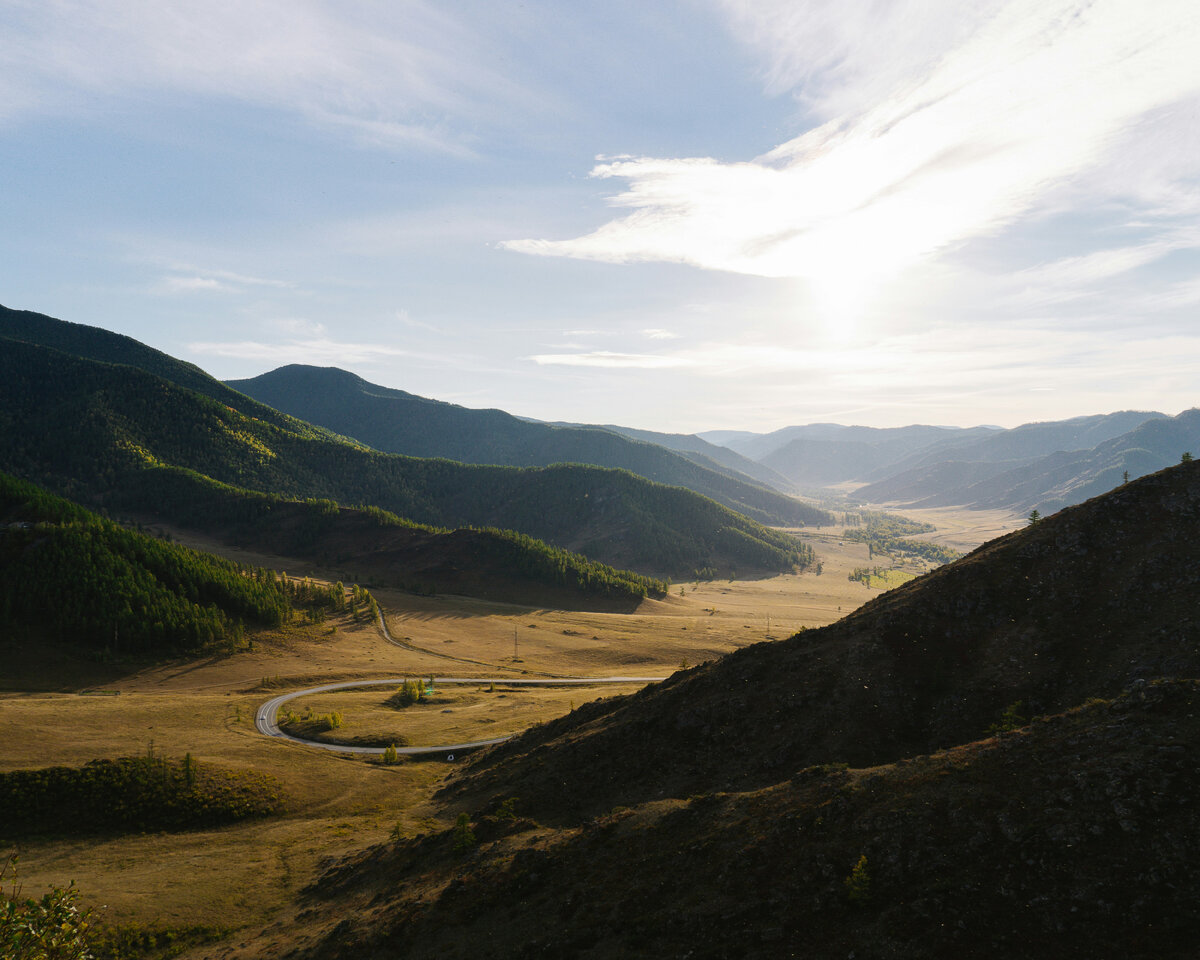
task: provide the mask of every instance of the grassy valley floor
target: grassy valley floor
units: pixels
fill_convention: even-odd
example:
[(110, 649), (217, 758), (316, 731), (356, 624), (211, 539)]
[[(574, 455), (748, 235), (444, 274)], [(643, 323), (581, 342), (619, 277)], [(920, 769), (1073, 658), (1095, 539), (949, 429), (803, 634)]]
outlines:
[[(271, 924), (326, 864), (392, 835), (412, 836), (445, 827), (428, 798), (451, 765), (441, 758), (386, 765), (262, 737), (254, 728), (254, 710), (271, 695), (335, 680), (399, 677), (661, 676), (758, 642), (833, 622), (882, 591), (847, 579), (850, 571), (868, 563), (866, 545), (840, 540), (828, 530), (804, 532), (817, 551), (823, 572), (763, 579), (674, 584), (667, 599), (644, 602), (633, 615), (580, 613), (519, 607), (450, 597), (420, 597), (382, 588), (373, 589), (386, 614), (391, 643), (374, 624), (346, 619), (258, 635), (250, 651), (164, 664), (125, 674), (116, 667), (64, 671), (45, 656), (0, 642), (0, 657), (21, 667), (0, 681), (0, 771), (80, 764), (99, 758), (154, 754), (270, 773), (280, 781), (289, 798), (283, 815), (212, 830), (91, 838), (25, 838), (15, 845), (27, 894), (75, 880), (86, 905), (102, 907), (101, 924), (155, 930), (237, 931)], [(631, 687), (526, 690), (483, 684), (439, 690), (433, 702), (398, 710), (382, 705), (391, 688), (301, 698), (289, 704), (296, 713), (340, 711), (344, 727), (325, 736), (425, 744), (502, 735), (554, 717), (597, 697), (632, 691)], [(308, 576), (343, 572), (306, 569), (292, 560), (241, 553), (236, 559)], [(95, 686), (111, 695), (81, 692)]]

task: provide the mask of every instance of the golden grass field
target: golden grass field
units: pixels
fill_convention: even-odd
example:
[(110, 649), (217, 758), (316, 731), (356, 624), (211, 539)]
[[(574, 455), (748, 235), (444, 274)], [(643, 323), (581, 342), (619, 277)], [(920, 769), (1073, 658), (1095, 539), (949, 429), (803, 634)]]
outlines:
[[(153, 753), (260, 770), (279, 778), (291, 799), (285, 815), (216, 830), (28, 843), (20, 851), (20, 872), (27, 894), (75, 880), (85, 903), (104, 907), (102, 922), (115, 926), (136, 923), (155, 928), (201, 926), (235, 929), (272, 922), (327, 861), (386, 838), (397, 824), (404, 833), (425, 832), (435, 823), (428, 799), (449, 765), (441, 758), (386, 765), (262, 737), (253, 726), (254, 710), (277, 693), (341, 679), (416, 677), (660, 676), (757, 642), (832, 622), (881, 592), (847, 580), (848, 571), (868, 564), (867, 547), (815, 529), (800, 534), (813, 543), (824, 571), (764, 579), (675, 584), (666, 599), (645, 601), (633, 614), (579, 613), (511, 606), (451, 597), (423, 598), (385, 589), (374, 590), (398, 646), (388, 643), (375, 625), (346, 620), (256, 637), (253, 651), (161, 665), (102, 682), (119, 697), (60, 691), (89, 683), (88, 671), (43, 666), (46, 692), (0, 692), (0, 771)], [(588, 700), (637, 688), (522, 688), (482, 685), (440, 689), (433, 702), (399, 710), (383, 705), (391, 687), (308, 696), (289, 703), (293, 711), (342, 712), (346, 738), (403, 738), (415, 746), (504, 735), (566, 712)], [(1021, 524), (1020, 518), (975, 511), (922, 511), (921, 518), (940, 525), (935, 538), (964, 549)], [(290, 559), (224, 551), (246, 562), (321, 576)], [(191, 545), (216, 549), (214, 544), (177, 535)], [(31, 667), (26, 666), (21, 678), (28, 688)]]

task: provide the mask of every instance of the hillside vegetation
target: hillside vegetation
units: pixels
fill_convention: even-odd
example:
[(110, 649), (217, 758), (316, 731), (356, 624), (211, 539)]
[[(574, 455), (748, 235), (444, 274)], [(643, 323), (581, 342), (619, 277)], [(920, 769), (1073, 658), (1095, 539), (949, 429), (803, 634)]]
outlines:
[[(611, 609), (631, 608), (648, 596), (661, 596), (667, 589), (663, 581), (603, 565), (517, 532), (492, 528), (442, 529), (405, 520), (379, 508), (347, 508), (325, 499), (294, 500), (233, 487), (185, 470), (165, 467), (144, 473), (143, 479), (154, 492), (159, 507), (184, 527), (204, 530), (232, 544), (247, 544), (285, 556), (302, 558), (343, 571), (346, 578), (390, 585), (422, 594), (448, 593), (533, 605), (549, 605), (562, 608)], [(136, 494), (128, 502), (142, 502)]]
[(134, 367), (96, 362), (21, 341), (6, 340), (0, 358), (0, 467), (74, 499), (172, 521), (172, 505), (159, 489), (161, 468), (180, 468), (231, 486), (298, 499), (313, 498), (380, 507), (406, 519), (446, 528), (470, 526), (508, 528), (616, 567), (630, 567), (653, 576), (690, 577), (699, 569), (746, 572), (785, 570), (802, 560), (796, 541), (687, 490), (656, 484), (623, 471), (575, 465), (525, 469), (464, 464), (383, 454), (315, 432), (313, 428), (275, 425)]
[(547, 424), (523, 420), (499, 410), (473, 410), (369, 383), (358, 376), (336, 368), (289, 365), (252, 379), (232, 381), (228, 385), (280, 410), (360, 440), (381, 451), (427, 458), (446, 458), (467, 463), (524, 466), (545, 466), (558, 463), (580, 463), (622, 469), (657, 482), (687, 488), (760, 522), (784, 526), (798, 526), (832, 522), (826, 512), (782, 494), (712, 460), (701, 463), (653, 443), (643, 442), (609, 429)]
[[(439, 795), (459, 824), (451, 829), (376, 847), (327, 871), (309, 892), (291, 945), (303, 957), (431, 956), (834, 957), (1188, 957), (1200, 926), (1200, 814), (1193, 800), (1200, 774), (1190, 752), (1200, 728), (1200, 640), (1193, 601), (1200, 584), (1200, 463), (1189, 462), (1131, 483), (989, 543), (962, 559), (878, 597), (836, 624), (745, 649), (627, 697), (593, 702), (483, 754)], [(265, 938), (238, 956), (265, 956), (274, 946)]]
[(285, 802), (281, 786), (275, 778), (265, 774), (222, 768), (187, 756), (179, 761), (158, 757), (128, 757), (112, 760), (96, 760), (79, 767), (58, 767), (0, 772), (0, 840), (14, 841), (47, 836), (83, 836), (119, 832), (208, 828), (280, 812)]
[(247, 628), (277, 627), (299, 612), (316, 617), (345, 606), (340, 588), (319, 590), (304, 582), (286, 582), (271, 571), (247, 569), (231, 561), (178, 546), (121, 527), (63, 499), (48, 494), (33, 485), (0, 472), (0, 629), (10, 636), (17, 633), (74, 642), (110, 654), (163, 655), (200, 649), (212, 643), (241, 641)]

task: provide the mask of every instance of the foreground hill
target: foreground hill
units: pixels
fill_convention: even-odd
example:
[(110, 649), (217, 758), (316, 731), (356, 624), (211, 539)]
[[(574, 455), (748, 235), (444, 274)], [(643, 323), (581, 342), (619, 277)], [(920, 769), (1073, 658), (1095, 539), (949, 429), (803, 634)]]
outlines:
[[(615, 567), (634, 568), (649, 575), (690, 578), (698, 570), (752, 572), (786, 570), (805, 559), (798, 543), (688, 490), (656, 484), (626, 472), (576, 465), (531, 469), (482, 466), (381, 454), (241, 398), (238, 409), (141, 369), (67, 354), (35, 343), (0, 336), (0, 467), (74, 499), (170, 521), (187, 511), (198, 493), (179, 482), (164, 486), (162, 471), (173, 471), (202, 485), (206, 477), (228, 485), (293, 498), (326, 498), (340, 503), (377, 506), (402, 517), (433, 526), (510, 528)], [(193, 523), (223, 523), (224, 516), (195, 517)]]
[(326, 872), (297, 906), (301, 919), (271, 928), (233, 956), (374, 960), (378, 958), (688, 957), (702, 960), (875, 957), (932, 958), (1191, 958), (1200, 921), (1200, 815), (1192, 798), (1200, 787), (1200, 770), (1186, 755), (1200, 733), (1200, 690), (1196, 681), (1165, 681), (994, 737), (942, 752), (863, 770), (805, 770), (760, 791), (706, 794), (613, 811), (570, 830), (549, 830), (528, 819), (473, 818), (479, 846), (458, 854), (448, 833), (379, 846)]
[(252, 379), (229, 381), (228, 386), (286, 413), (355, 438), (379, 450), (416, 457), (446, 458), (466, 463), (523, 466), (544, 466), (560, 463), (580, 463), (622, 469), (657, 482), (685, 487), (762, 523), (786, 526), (832, 523), (831, 515), (753, 481), (748, 477), (710, 459), (699, 462), (651, 442), (643, 442), (608, 429), (546, 424), (520, 419), (500, 410), (475, 410), (376, 385), (342, 369), (290, 365)]
[(709, 665), (681, 673), (631, 699), (590, 706), (493, 750), (454, 789), (475, 796), (509, 792), (525, 797), (538, 815), (571, 820), (610, 809), (614, 804), (688, 795), (699, 790), (758, 789), (811, 764), (841, 761), (864, 767), (977, 739), (1017, 700), (1028, 714), (1057, 713), (1093, 696), (1112, 697), (1134, 680), (1163, 676), (1200, 677), (1200, 636), (1193, 610), (1200, 581), (1200, 461), (1156, 473), (984, 545), (966, 557), (878, 597), (839, 622), (774, 644), (756, 644)]
[(879, 597), (835, 625), (736, 652), (629, 697), (595, 702), (483, 754), (441, 796), (470, 826), (378, 846), (329, 870), (313, 885), (289, 927), (275, 926), (233, 956), (265, 956), (293, 950), (303, 958), (595, 956), (729, 958), (819, 957), (996, 958), (1190, 957), (1200, 928), (1200, 768), (1190, 754), (1200, 730), (1200, 639), (1193, 601), (1200, 583), (1200, 462), (1154, 474), (985, 545), (967, 557)]

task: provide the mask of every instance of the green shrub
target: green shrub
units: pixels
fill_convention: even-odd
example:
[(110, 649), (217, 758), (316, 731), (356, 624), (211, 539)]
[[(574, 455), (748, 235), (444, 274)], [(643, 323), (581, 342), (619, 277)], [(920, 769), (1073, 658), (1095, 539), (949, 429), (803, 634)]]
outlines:
[[(88, 945), (88, 932), (91, 926), (91, 911), (79, 909), (76, 903), (77, 895), (73, 883), (66, 888), (53, 887), (39, 899), (24, 897), (16, 878), (16, 859), (12, 858), (0, 867), (0, 956), (8, 960), (90, 960), (93, 956)], [(3, 889), (7, 880), (9, 889)]]
[(452, 831), (453, 843), (453, 849), (455, 853), (463, 853), (475, 847), (477, 843), (475, 835), (471, 827), (469, 815), (464, 812), (459, 815)]
[(863, 854), (843, 882), (848, 900), (852, 903), (864, 903), (870, 900), (871, 894), (871, 881), (867, 857)]
[(189, 829), (221, 825), (248, 818), (273, 814), (283, 809), (283, 794), (279, 782), (269, 775), (245, 771), (220, 769), (188, 758), (179, 762), (157, 757), (142, 757), (92, 761), (79, 768), (56, 767), (0, 773), (0, 834), (9, 840), (40, 835), (84, 835), (109, 832)]

